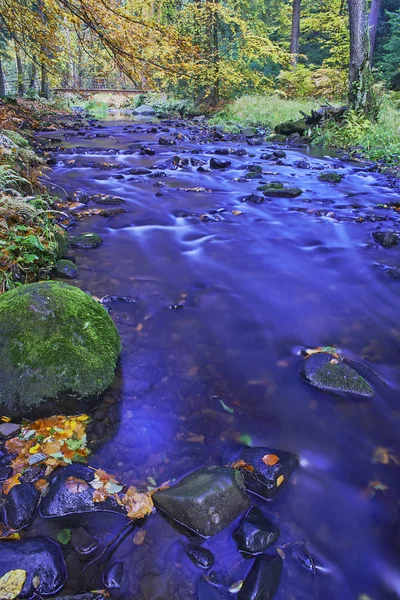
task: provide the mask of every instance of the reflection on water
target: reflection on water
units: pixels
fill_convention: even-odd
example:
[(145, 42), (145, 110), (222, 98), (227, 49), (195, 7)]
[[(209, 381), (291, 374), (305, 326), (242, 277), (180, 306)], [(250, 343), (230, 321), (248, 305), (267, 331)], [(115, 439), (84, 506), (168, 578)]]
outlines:
[[(119, 405), (122, 414), (115, 436), (93, 456), (92, 463), (116, 474), (122, 481), (142, 487), (157, 485), (203, 465), (221, 461), (222, 452), (230, 440), (285, 449), (301, 456), (301, 467), (281, 494), (267, 508), (280, 529), (285, 556), (284, 577), (276, 599), (383, 600), (400, 597), (400, 582), (395, 559), (400, 543), (398, 491), (399, 373), (399, 282), (385, 274), (385, 266), (400, 266), (399, 249), (379, 247), (370, 236), (373, 231), (398, 229), (398, 213), (376, 206), (400, 200), (383, 177), (306, 149), (289, 149), (282, 165), (259, 159), (266, 146), (246, 146), (248, 156), (229, 155), (230, 169), (200, 173), (195, 165), (176, 167), (174, 156), (209, 160), (217, 148), (238, 148), (234, 142), (201, 143), (187, 126), (133, 124), (121, 121), (121, 114), (109, 113), (114, 123), (90, 130), (113, 137), (85, 139), (86, 132), (66, 140), (51, 179), (69, 193), (76, 190), (121, 196), (128, 212), (107, 218), (95, 217), (80, 223), (76, 232), (92, 231), (102, 236), (105, 244), (93, 251), (74, 251), (79, 271), (77, 285), (96, 296), (128, 297), (107, 304), (122, 336), (123, 350), (119, 373), (109, 397)], [(182, 534), (158, 515), (147, 521), (145, 543), (136, 546), (128, 536), (114, 557), (125, 562), (129, 583), (111, 597), (138, 600), (209, 598), (210, 588), (198, 587), (202, 576), (183, 551)], [(362, 370), (377, 393), (372, 401), (356, 401), (319, 392), (303, 383), (298, 376), (299, 348), (337, 344), (343, 354), (372, 368), (382, 379)], [(205, 543), (217, 558), (215, 569), (219, 581), (229, 585), (242, 578), (250, 564), (238, 555), (229, 529)], [(260, 164), (267, 173), (262, 177), (304, 189), (297, 199), (268, 199), (262, 204), (242, 203), (242, 197), (255, 192), (260, 180), (243, 180), (248, 164)], [(325, 166), (338, 169), (345, 179), (337, 186), (318, 181), (318, 175)], [(129, 169), (141, 166), (162, 171), (167, 176), (129, 175)], [(393, 457), (387, 465), (373, 460), (378, 447), (388, 448)], [(176, 146), (157, 145), (159, 136), (179, 133)], [(306, 540), (317, 569), (314, 575), (302, 540)], [(118, 163), (118, 169), (102, 169), (92, 163)], [(310, 169), (297, 168), (296, 161), (307, 157)], [(142, 145), (155, 151), (155, 155), (140, 154)], [(76, 164), (67, 167), (64, 162), (73, 158)], [(203, 221), (205, 213), (215, 222)]]

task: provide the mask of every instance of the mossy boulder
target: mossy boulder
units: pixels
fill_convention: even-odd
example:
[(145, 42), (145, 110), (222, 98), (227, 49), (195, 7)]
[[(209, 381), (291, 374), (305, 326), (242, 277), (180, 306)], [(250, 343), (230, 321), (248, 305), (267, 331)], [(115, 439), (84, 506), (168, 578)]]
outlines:
[(75, 264), (70, 260), (62, 259), (57, 261), (53, 269), (53, 273), (56, 277), (68, 279), (73, 279), (77, 277), (77, 268)]
[(29, 284), (7, 292), (0, 297), (0, 414), (16, 417), (39, 416), (64, 413), (71, 414), (79, 410), (87, 409), (112, 382), (121, 347), (119, 335), (115, 326), (104, 307), (82, 291), (65, 283), (52, 281)]
[(268, 185), (258, 187), (257, 189), (264, 192), (264, 195), (271, 197), (278, 198), (296, 198), (302, 194), (302, 190), (296, 187), (290, 188), (281, 187), (277, 187), (276, 184), (272, 187), (271, 184), (266, 184)]
[(318, 179), (323, 182), (338, 183), (342, 182), (343, 176), (343, 175), (338, 173), (334, 171), (328, 171), (319, 175)]
[(62, 258), (65, 254), (67, 250), (69, 241), (69, 237), (67, 231), (61, 227), (57, 226), (55, 232), (55, 239), (57, 246), (56, 254), (58, 258)]
[(103, 243), (103, 239), (99, 235), (89, 232), (85, 232), (69, 238), (71, 246), (75, 248), (86, 249), (91, 249), (96, 248)]

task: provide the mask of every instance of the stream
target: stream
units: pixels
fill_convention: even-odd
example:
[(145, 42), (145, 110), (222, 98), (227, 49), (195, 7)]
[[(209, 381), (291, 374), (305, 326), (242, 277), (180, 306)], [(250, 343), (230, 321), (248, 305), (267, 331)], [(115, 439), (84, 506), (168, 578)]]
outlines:
[[(400, 204), (400, 191), (390, 187), (387, 179), (359, 163), (352, 163), (311, 148), (280, 146), (286, 157), (259, 158), (279, 146), (220, 135), (210, 137), (200, 123), (133, 121), (117, 116), (114, 120), (94, 122), (86, 129), (40, 133), (56, 159), (48, 187), (63, 199), (79, 190), (89, 195), (104, 194), (121, 197), (125, 211), (108, 217), (93, 216), (82, 219), (70, 233), (94, 232), (105, 240), (97, 249), (67, 251), (76, 261), (79, 276), (72, 283), (103, 301), (120, 331), (123, 349), (116, 380), (95, 416), (97, 436), (106, 439), (90, 456), (90, 463), (115, 475), (119, 480), (142, 489), (176, 479), (204, 465), (221, 464), (224, 447), (232, 441), (290, 451), (300, 457), (300, 465), (289, 483), (271, 503), (255, 499), (282, 531), (277, 543), (285, 557), (283, 575), (275, 600), (391, 600), (400, 597), (399, 450), (398, 437), (400, 429), (399, 312), (400, 282), (388, 268), (400, 266), (399, 247), (384, 247), (374, 240), (372, 232), (400, 230), (399, 213), (388, 204)], [(123, 586), (109, 590), (112, 600), (210, 600), (236, 597), (227, 588), (244, 578), (251, 562), (238, 554), (230, 528), (203, 543), (215, 556), (214, 572), (221, 585), (211, 586), (184, 552), (187, 535), (157, 512), (120, 544), (112, 558), (126, 565)], [(298, 375), (304, 349), (333, 345), (358, 364), (351, 363), (373, 386), (375, 397), (362, 400), (329, 394), (309, 386)], [(270, 180), (303, 190), (297, 198), (267, 198), (260, 204), (242, 200)], [(88, 516), (85, 524), (108, 541), (124, 524), (116, 515)], [(68, 590), (81, 583), (80, 564), (72, 555), (66, 560), (72, 573)], [(345, 176), (336, 185), (317, 179), (325, 169)], [(226, 169), (206, 169), (212, 157), (232, 162)], [(262, 166), (262, 179), (244, 177), (252, 165)], [(105, 207), (90, 202), (75, 211)], [(142, 175), (128, 172), (139, 168), (150, 169)], [(175, 145), (159, 145), (161, 135)]]

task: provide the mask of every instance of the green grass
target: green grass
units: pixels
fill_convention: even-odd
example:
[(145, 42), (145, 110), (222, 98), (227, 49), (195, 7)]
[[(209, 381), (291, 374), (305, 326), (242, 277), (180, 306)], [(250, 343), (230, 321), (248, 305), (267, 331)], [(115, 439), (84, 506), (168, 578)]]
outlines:
[(210, 120), (211, 124), (216, 125), (220, 124), (230, 131), (235, 131), (242, 126), (261, 126), (272, 129), (278, 124), (290, 120), (296, 120), (301, 118), (300, 109), (308, 114), (314, 109), (320, 108), (320, 102), (313, 100), (284, 100), (279, 95), (266, 96), (260, 95), (252, 96), (248, 95), (240, 98), (231, 103), (226, 106)]

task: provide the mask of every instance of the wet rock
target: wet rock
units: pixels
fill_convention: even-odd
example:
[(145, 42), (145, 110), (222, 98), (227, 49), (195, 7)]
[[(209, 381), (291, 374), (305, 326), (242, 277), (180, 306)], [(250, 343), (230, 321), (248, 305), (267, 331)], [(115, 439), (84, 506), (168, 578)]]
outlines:
[(219, 215), (213, 215), (205, 213), (200, 216), (200, 220), (203, 222), (219, 222), (222, 220), (220, 216), (219, 218)]
[(47, 281), (25, 285), (0, 295), (0, 414), (7, 414), (13, 417), (61, 414), (73, 414), (75, 410), (88, 410), (98, 397), (113, 381), (116, 364), (121, 348), (119, 336), (115, 326), (104, 307), (78, 288), (59, 281)]
[(328, 171), (319, 175), (318, 179), (323, 182), (337, 183), (341, 182), (344, 176), (334, 171)]
[(53, 273), (56, 277), (68, 279), (72, 279), (76, 278), (78, 273), (76, 265), (70, 260), (64, 259), (59, 259), (56, 263), (53, 269)]
[(143, 155), (148, 155), (150, 156), (155, 155), (155, 150), (145, 146), (141, 146), (141, 151), (139, 152)]
[(212, 158), (210, 161), (209, 166), (210, 164), (211, 169), (223, 169), (227, 168), (231, 166), (231, 161), (224, 159)]
[(82, 204), (86, 204), (90, 201), (90, 196), (85, 192), (81, 190), (76, 190), (69, 199), (74, 202), (78, 202)]
[(163, 171), (156, 171), (149, 174), (150, 179), (151, 178), (162, 178), (167, 177), (167, 174)]
[(147, 175), (151, 173), (151, 170), (146, 168), (138, 167), (137, 168), (133, 168), (128, 171), (128, 174), (135, 175)]
[(19, 566), (26, 571), (27, 577), (19, 598), (30, 598), (35, 592), (38, 596), (45, 595), (49, 595), (57, 593), (65, 583), (67, 577), (65, 564), (62, 552), (60, 546), (56, 543), (42, 536), (33, 538), (17, 540), (0, 540), (0, 577)]
[(143, 117), (146, 116), (156, 116), (156, 113), (153, 107), (149, 105), (142, 105), (132, 110), (132, 115)]
[(265, 198), (263, 196), (255, 194), (251, 194), (247, 196), (246, 196), (241, 199), (241, 202), (248, 202), (258, 204), (265, 202)]
[(256, 558), (252, 567), (244, 582), (242, 587), (237, 596), (238, 600), (271, 600), (275, 594), (278, 588), (280, 582), (283, 565), (283, 562), (279, 555), (273, 556), (263, 555)]
[(396, 232), (382, 231), (376, 231), (372, 233), (372, 236), (376, 242), (383, 246), (389, 247), (397, 245), (399, 242), (399, 236)]
[(224, 456), (224, 463), (230, 465), (242, 460), (247, 465), (251, 466), (253, 470), (241, 469), (244, 477), (246, 489), (266, 499), (272, 499), (289, 481), (292, 473), (298, 464), (298, 459), (293, 455), (287, 452), (264, 447), (250, 447), (238, 444), (226, 449)]
[(386, 270), (386, 272), (391, 278), (396, 279), (400, 279), (400, 268), (394, 266)]
[(173, 519), (199, 534), (205, 537), (213, 536), (221, 531), (247, 509), (249, 501), (246, 493), (242, 474), (236, 470), (224, 467), (213, 466), (200, 469), (184, 477), (181, 481), (167, 489), (156, 492), (153, 497), (155, 505)]
[(94, 478), (94, 471), (82, 464), (75, 463), (66, 467), (62, 467), (56, 470), (53, 475), (46, 495), (42, 498), (39, 511), (41, 516), (45, 518), (61, 517), (66, 515), (99, 512), (111, 512), (126, 515), (125, 511), (111, 495), (103, 502), (94, 502), (93, 499), (94, 488), (89, 484)]
[(12, 475), (13, 471), (14, 470), (10, 467), (5, 467), (0, 469), (0, 482), (3, 481), (7, 480)]
[(287, 156), (285, 151), (281, 150), (274, 150), (273, 152), (273, 156), (276, 158), (285, 158)]
[(208, 569), (212, 567), (214, 563), (214, 557), (210, 550), (196, 545), (190, 544), (185, 547), (185, 552), (195, 565), (203, 569)]
[(5, 514), (7, 525), (16, 532), (26, 527), (32, 520), (36, 512), (40, 497), (40, 495), (33, 483), (23, 483), (12, 488), (7, 495), (5, 506)]
[(302, 190), (299, 188), (288, 188), (280, 187), (282, 188), (272, 187), (268, 184), (265, 186), (260, 186), (258, 189), (263, 191), (266, 196), (277, 198), (296, 198), (302, 194)]
[(105, 571), (103, 575), (103, 582), (106, 588), (111, 589), (116, 589), (120, 587), (122, 583), (124, 575), (125, 570), (124, 563), (120, 562), (114, 564)]
[(89, 533), (87, 530), (82, 527), (78, 527), (72, 534), (71, 539), (71, 544), (81, 560), (85, 560), (95, 552), (99, 545), (99, 541), (98, 538)]
[(125, 208), (119, 207), (114, 207), (116, 208), (111, 208), (98, 210), (97, 214), (100, 216), (105, 217), (111, 217), (119, 214), (123, 214), (128, 212)]
[(310, 163), (306, 160), (301, 160), (297, 162), (296, 166), (301, 169), (310, 169)]
[(69, 238), (70, 243), (72, 247), (76, 248), (85, 249), (93, 249), (99, 247), (103, 243), (103, 239), (99, 235), (89, 232), (85, 232)]
[(168, 138), (164, 136), (161, 136), (158, 141), (159, 145), (163, 145), (168, 146), (176, 145), (176, 141)]
[(337, 394), (348, 394), (354, 396), (369, 398), (373, 397), (374, 392), (368, 382), (353, 369), (346, 364), (343, 360), (339, 360), (331, 354), (321, 352), (312, 355), (308, 358), (303, 360), (300, 369), (300, 375), (311, 385), (323, 391), (327, 391)]
[(257, 134), (258, 133), (256, 128), (252, 127), (247, 127), (242, 130), (243, 135), (247, 138), (252, 138), (256, 136)]
[(265, 160), (269, 160), (270, 158), (274, 158), (274, 155), (272, 151), (271, 152), (267, 152), (263, 153), (260, 155), (260, 159)]
[(239, 526), (232, 535), (239, 551), (248, 554), (259, 554), (263, 552), (270, 546), (276, 542), (280, 534), (279, 528), (267, 518), (260, 508), (256, 507), (252, 507), (246, 515), (241, 521)]
[(249, 180), (257, 179), (261, 179), (263, 174), (255, 171), (251, 171), (247, 173), (246, 172), (245, 177), (247, 179), (251, 179)]
[(102, 194), (95, 194), (91, 196), (90, 195), (90, 200), (97, 204), (102, 205), (112, 205), (125, 204), (126, 202), (125, 200), (117, 196)]
[(214, 153), (218, 155), (229, 155), (230, 151), (229, 148), (219, 148), (214, 151)]
[(270, 183), (260, 186), (257, 189), (260, 191), (266, 191), (272, 189), (283, 189), (284, 187), (283, 183), (279, 182), (270, 182)]
[(307, 126), (304, 119), (300, 119), (296, 121), (288, 121), (275, 126), (275, 132), (284, 136), (288, 136), (295, 133), (299, 134), (300, 136), (304, 135), (307, 130)]
[(20, 425), (9, 422), (10, 423), (1, 423), (0, 426), (0, 438), (7, 439), (17, 436), (19, 434), (21, 427)]

